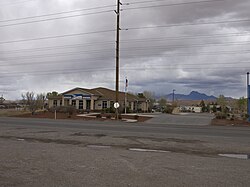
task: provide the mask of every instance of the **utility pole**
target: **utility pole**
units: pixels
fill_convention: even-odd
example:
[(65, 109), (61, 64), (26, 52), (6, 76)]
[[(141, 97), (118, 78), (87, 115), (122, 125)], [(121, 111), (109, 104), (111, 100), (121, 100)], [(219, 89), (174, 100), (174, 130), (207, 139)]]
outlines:
[(247, 107), (248, 121), (250, 121), (250, 92), (249, 77), (249, 72), (247, 72)]
[[(120, 5), (121, 5), (123, 4), (119, 1), (121, 0), (117, 0), (117, 10), (115, 12), (117, 16), (117, 20), (116, 37), (116, 87), (115, 85), (116, 89), (116, 103), (120, 102), (119, 101), (119, 67), (120, 45)], [(116, 117), (118, 120), (118, 108), (116, 108)]]

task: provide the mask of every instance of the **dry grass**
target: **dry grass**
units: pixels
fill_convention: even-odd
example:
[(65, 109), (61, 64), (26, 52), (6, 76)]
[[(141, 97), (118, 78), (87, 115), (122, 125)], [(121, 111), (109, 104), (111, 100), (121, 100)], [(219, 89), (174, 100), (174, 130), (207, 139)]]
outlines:
[(0, 117), (6, 117), (17, 116), (29, 113), (30, 112), (20, 110), (10, 109), (0, 109)]

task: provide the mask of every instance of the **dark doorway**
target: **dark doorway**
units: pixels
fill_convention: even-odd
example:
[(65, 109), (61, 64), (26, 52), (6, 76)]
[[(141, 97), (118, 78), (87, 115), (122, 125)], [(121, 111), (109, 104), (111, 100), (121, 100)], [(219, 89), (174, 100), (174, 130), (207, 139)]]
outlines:
[(91, 106), (91, 100), (86, 100), (86, 110), (90, 110)]

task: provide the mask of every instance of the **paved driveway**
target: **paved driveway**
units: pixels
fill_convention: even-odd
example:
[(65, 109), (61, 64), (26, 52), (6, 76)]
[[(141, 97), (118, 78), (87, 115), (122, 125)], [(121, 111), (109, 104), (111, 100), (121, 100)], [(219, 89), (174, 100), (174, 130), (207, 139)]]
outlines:
[(176, 115), (164, 114), (154, 114), (155, 117), (147, 121), (146, 123), (163, 124), (167, 124), (186, 125), (209, 125), (214, 116), (215, 115), (209, 114), (204, 114), (188, 113), (185, 113)]

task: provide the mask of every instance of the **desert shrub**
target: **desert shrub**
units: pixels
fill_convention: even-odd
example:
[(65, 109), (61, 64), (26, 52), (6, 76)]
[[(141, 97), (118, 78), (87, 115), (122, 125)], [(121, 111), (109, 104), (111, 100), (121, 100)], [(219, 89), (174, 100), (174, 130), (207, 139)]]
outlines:
[(97, 114), (96, 117), (97, 118), (102, 118), (102, 115), (101, 114)]
[(138, 120), (139, 118), (138, 114), (137, 116), (136, 114), (134, 117), (135, 120)]
[[(130, 107), (126, 107), (126, 113), (132, 113), (132, 112)], [(123, 110), (123, 113), (125, 113), (125, 107)]]
[(119, 114), (118, 117), (118, 119), (122, 120), (120, 119), (122, 119), (122, 115)]
[(112, 116), (111, 115), (107, 115), (106, 117), (107, 119), (111, 119)]
[(166, 109), (163, 110), (163, 113), (172, 114), (172, 113), (174, 109), (174, 107), (172, 106), (168, 106), (164, 108)]
[(220, 112), (216, 113), (215, 117), (216, 115), (216, 119), (226, 119), (227, 118), (227, 114), (225, 113)]
[(247, 114), (242, 114), (242, 116), (243, 120), (247, 120), (249, 117), (249, 115)]
[(56, 109), (56, 112), (61, 113), (69, 114), (67, 115), (70, 116), (74, 114), (74, 112), (75, 114), (77, 110), (76, 109), (74, 106), (56, 106), (58, 107), (53, 107), (49, 109), (49, 112), (55, 112)]

